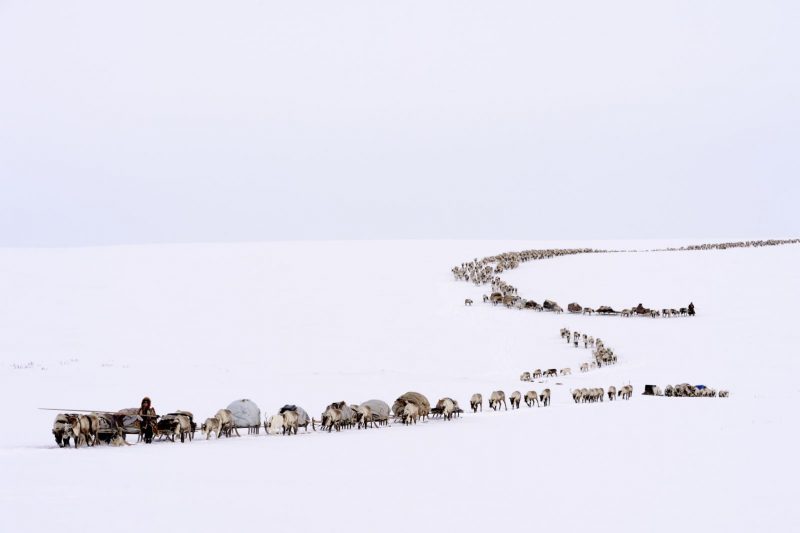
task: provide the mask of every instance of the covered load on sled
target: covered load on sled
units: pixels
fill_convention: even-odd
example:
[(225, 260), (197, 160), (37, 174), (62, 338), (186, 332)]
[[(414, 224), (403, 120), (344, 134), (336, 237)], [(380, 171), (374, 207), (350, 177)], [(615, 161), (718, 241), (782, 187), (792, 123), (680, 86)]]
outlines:
[(655, 385), (650, 384), (646, 384), (645, 387), (643, 394), (644, 395), (658, 396), (662, 396), (663, 394), (661, 388)]
[(554, 301), (548, 299), (546, 300), (545, 300), (543, 304), (543, 308), (546, 310), (553, 310), (560, 306)]
[(615, 311), (612, 307), (603, 305), (597, 308), (596, 312), (600, 314), (617, 314), (618, 312), (619, 311)]
[(230, 403), (227, 407), (233, 418), (235, 427), (240, 428), (247, 428), (249, 433), (259, 433), (261, 421), (261, 412), (259, 407), (252, 400), (246, 399), (241, 399)]
[(425, 418), (430, 414), (431, 408), (429, 401), (424, 395), (416, 392), (407, 392), (395, 400), (392, 410), (396, 418), (402, 416), (403, 410), (408, 403), (416, 405), (419, 410), (419, 418)]
[(113, 416), (119, 432), (123, 438), (127, 435), (135, 435), (139, 436), (139, 440), (151, 440), (156, 430), (158, 415), (143, 415), (139, 414), (140, 409), (134, 407), (121, 409), (114, 413)]

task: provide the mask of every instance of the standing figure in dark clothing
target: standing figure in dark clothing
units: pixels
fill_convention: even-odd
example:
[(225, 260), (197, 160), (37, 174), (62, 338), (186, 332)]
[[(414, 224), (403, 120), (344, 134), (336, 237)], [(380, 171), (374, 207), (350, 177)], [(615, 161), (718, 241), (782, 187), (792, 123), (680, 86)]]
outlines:
[(155, 410), (152, 406), (151, 401), (149, 397), (144, 397), (141, 402), (141, 405), (137, 413), (142, 419), (140, 427), (140, 436), (144, 441), (146, 443), (151, 443), (153, 438), (157, 415)]

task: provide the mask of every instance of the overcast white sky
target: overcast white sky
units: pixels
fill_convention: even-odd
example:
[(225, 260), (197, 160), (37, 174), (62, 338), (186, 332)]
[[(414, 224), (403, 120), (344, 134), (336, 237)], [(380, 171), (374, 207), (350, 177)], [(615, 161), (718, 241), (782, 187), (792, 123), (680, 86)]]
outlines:
[(783, 236), (800, 234), (800, 35), (800, 2), (738, 1), (394, 1), (123, 1), (0, 0), (0, 245), (72, 245), (147, 242), (357, 238), (605, 238)]

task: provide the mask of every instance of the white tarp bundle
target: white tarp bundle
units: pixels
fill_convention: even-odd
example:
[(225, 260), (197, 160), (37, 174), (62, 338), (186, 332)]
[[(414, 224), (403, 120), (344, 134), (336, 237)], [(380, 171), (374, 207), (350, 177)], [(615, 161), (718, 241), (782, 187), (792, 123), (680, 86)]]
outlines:
[(233, 401), (227, 408), (232, 412), (236, 427), (243, 428), (251, 427), (260, 425), (261, 417), (261, 413), (259, 408), (252, 400), (246, 399)]
[(362, 403), (361, 406), (365, 406), (369, 407), (372, 413), (375, 420), (382, 420), (380, 421), (388, 420), (390, 413), (390, 409), (388, 404), (382, 400), (372, 399)]

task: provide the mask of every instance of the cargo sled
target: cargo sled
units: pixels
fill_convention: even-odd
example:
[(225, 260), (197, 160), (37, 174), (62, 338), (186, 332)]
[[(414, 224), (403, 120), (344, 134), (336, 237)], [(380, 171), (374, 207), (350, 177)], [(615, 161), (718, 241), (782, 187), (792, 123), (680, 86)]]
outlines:
[(657, 396), (661, 396), (663, 395), (661, 389), (656, 385), (646, 384), (644, 390), (643, 395)]
[(241, 399), (233, 402), (228, 405), (227, 409), (231, 411), (236, 428), (247, 428), (249, 434), (253, 433), (258, 434), (260, 429), (261, 417), (261, 412), (259, 407), (252, 400), (246, 399)]

